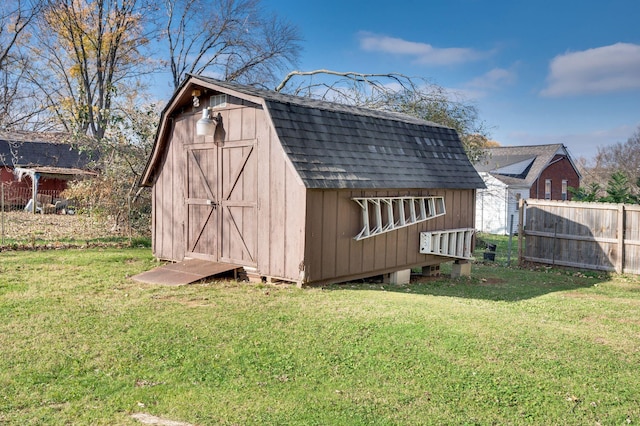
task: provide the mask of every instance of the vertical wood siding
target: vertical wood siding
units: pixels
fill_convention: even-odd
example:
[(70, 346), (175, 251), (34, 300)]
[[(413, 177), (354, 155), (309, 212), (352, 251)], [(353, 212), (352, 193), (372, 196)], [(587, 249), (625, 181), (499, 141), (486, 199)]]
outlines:
[[(437, 263), (438, 259), (433, 256), (419, 254), (419, 233), (425, 231), (469, 227), (474, 228), (475, 190), (411, 190), (358, 191), (346, 190), (307, 190), (305, 264), (307, 282), (344, 281), (351, 277), (372, 276), (390, 269), (397, 269)], [(445, 197), (446, 215), (380, 235), (358, 241), (353, 239), (362, 228), (361, 208), (351, 199), (355, 197), (426, 196), (428, 195), (441, 195)]]
[(624, 257), (624, 272), (636, 274), (640, 274), (640, 206), (625, 206)]
[[(153, 244), (154, 254), (157, 258), (179, 261), (185, 257), (188, 249), (195, 249), (190, 255), (215, 260), (223, 259), (248, 265), (255, 265), (258, 241), (257, 233), (258, 179), (258, 163), (256, 146), (258, 142), (256, 105), (231, 97), (226, 108), (215, 111), (222, 117), (221, 125), (224, 129), (224, 141), (216, 144), (211, 136), (195, 136), (195, 124), (202, 114), (189, 107), (167, 120), (174, 120), (163, 161), (153, 188)], [(211, 211), (211, 207), (195, 203), (188, 206), (187, 198), (207, 200), (211, 195), (204, 188), (196, 166), (197, 162), (207, 175), (215, 201), (219, 203), (212, 217), (212, 223), (205, 229), (198, 228)]]
[(263, 131), (267, 138), (268, 143), (263, 144), (260, 157), (259, 181), (263, 185), (259, 192), (260, 201), (259, 224), (260, 234), (259, 243), (261, 248), (259, 272), (263, 275), (295, 281), (299, 281), (304, 254), (305, 204), (305, 189), (282, 149), (275, 132), (269, 125), (268, 119), (265, 117), (257, 122), (263, 126)]
[(175, 120), (163, 163), (153, 189), (153, 246), (154, 254), (157, 258), (171, 260), (182, 260), (185, 252), (184, 224), (185, 220), (185, 212), (183, 208), (184, 200), (184, 174), (185, 162), (183, 150), (183, 141), (191, 137), (193, 124), (190, 115)]
[(523, 259), (528, 261), (590, 269), (640, 274), (640, 206), (615, 204), (547, 201), (541, 200), (527, 200), (525, 204), (526, 210), (525, 249)]

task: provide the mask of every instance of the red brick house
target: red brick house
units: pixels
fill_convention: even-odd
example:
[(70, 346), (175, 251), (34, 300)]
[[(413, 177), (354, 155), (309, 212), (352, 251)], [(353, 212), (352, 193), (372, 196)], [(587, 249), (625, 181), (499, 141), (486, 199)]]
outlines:
[(517, 211), (519, 199), (524, 198), (559, 200), (571, 200), (571, 194), (568, 187), (579, 188), (581, 176), (566, 147), (562, 144), (548, 144), (546, 145), (516, 146), (487, 148), (485, 156), (474, 166), (485, 182), (487, 188), (478, 191), (476, 202), (476, 226), (479, 231), (497, 234), (509, 234), (510, 216), (514, 215), (514, 229), (517, 229), (518, 221)]

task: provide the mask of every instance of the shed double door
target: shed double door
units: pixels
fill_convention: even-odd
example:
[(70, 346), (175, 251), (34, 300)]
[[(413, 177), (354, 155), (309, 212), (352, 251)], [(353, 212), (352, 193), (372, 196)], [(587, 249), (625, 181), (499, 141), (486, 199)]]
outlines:
[(256, 266), (257, 228), (257, 162), (255, 148), (256, 140), (225, 142), (222, 147), (212, 143), (189, 145), (186, 149), (186, 180), (185, 197), (187, 214), (185, 227), (186, 237), (186, 256), (208, 260), (225, 262), (248, 266)]

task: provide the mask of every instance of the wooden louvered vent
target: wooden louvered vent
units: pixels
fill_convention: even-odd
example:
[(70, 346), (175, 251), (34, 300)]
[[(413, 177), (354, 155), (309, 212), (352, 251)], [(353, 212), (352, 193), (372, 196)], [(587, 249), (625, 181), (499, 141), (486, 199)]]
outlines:
[(440, 196), (414, 197), (371, 197), (351, 198), (362, 208), (363, 228), (353, 239), (360, 240), (378, 235), (444, 215), (446, 213), (445, 208), (444, 197)]

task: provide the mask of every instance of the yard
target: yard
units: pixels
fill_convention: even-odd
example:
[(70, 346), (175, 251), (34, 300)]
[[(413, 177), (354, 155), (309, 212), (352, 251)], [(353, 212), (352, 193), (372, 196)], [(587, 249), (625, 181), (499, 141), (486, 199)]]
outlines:
[(447, 424), (640, 424), (640, 278), (542, 268), (519, 270), (493, 264), (474, 264), (472, 277), (452, 280), (446, 276), (404, 286), (362, 283), (301, 290), (287, 285), (260, 285), (221, 280), (180, 287), (140, 285), (127, 277), (155, 266), (148, 248), (99, 249), (5, 252), (0, 254), (0, 424), (140, 424), (131, 415), (143, 413), (195, 425), (309, 424), (336, 425)]
[[(90, 214), (86, 212), (71, 215), (51, 214), (34, 214), (20, 210), (4, 212), (0, 218), (0, 250), (5, 249), (52, 248), (65, 248), (85, 246), (129, 243), (135, 240), (137, 245), (141, 238), (137, 237), (127, 238), (127, 232), (119, 229), (113, 230), (108, 217), (100, 214)], [(147, 237), (145, 244), (149, 244)]]

